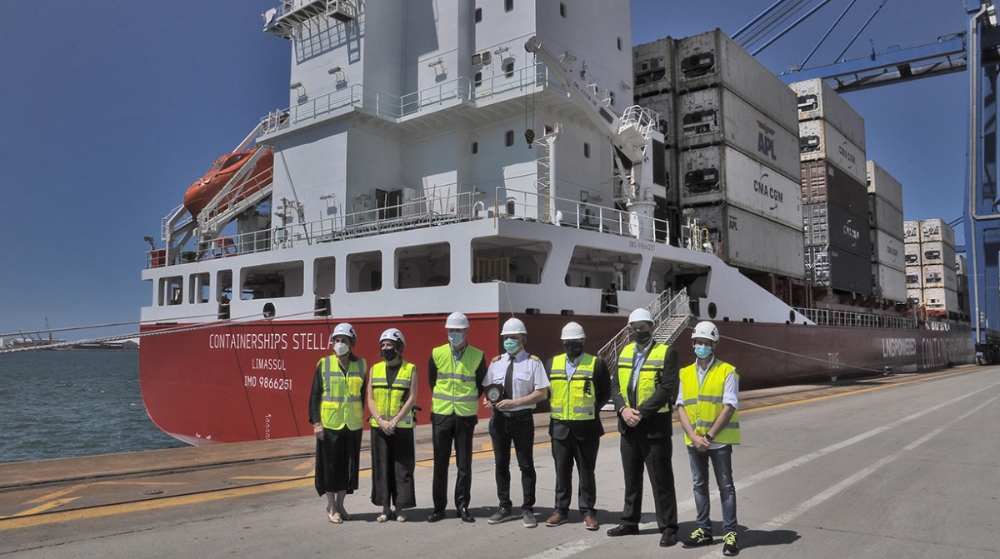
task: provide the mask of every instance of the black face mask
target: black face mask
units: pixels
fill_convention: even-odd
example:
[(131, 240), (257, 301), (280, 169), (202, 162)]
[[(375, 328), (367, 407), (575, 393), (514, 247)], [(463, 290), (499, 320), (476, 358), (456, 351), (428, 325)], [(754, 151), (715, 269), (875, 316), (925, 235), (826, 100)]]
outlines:
[(632, 333), (632, 340), (641, 345), (648, 343), (651, 338), (651, 331), (638, 331)]
[(569, 358), (574, 359), (580, 356), (583, 352), (583, 342), (575, 341), (566, 341), (563, 345), (564, 349), (566, 353)]
[(386, 361), (391, 361), (396, 358), (397, 353), (395, 349), (382, 349), (381, 354), (382, 358)]

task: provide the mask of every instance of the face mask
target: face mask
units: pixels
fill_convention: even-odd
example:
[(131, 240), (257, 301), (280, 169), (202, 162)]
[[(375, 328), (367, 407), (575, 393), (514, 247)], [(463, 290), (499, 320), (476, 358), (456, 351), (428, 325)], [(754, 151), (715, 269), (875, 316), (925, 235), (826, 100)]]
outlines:
[(386, 361), (391, 361), (396, 358), (397, 353), (395, 349), (382, 349), (381, 354), (382, 358)]
[(583, 343), (579, 341), (566, 341), (563, 345), (564, 349), (566, 353), (569, 358), (574, 359), (580, 356), (583, 352)]
[(520, 345), (518, 341), (514, 339), (506, 339), (503, 344), (504, 348), (509, 354), (513, 354), (517, 353)]
[(342, 342), (335, 343), (333, 348), (335, 353), (339, 356), (344, 356), (350, 352), (350, 346)]
[(651, 335), (650, 331), (638, 331), (632, 333), (632, 340), (641, 345), (645, 345), (651, 339)]
[(694, 352), (699, 359), (705, 359), (712, 355), (714, 349), (710, 346), (700, 345), (694, 345)]
[(449, 343), (452, 347), (456, 347), (462, 344), (465, 340), (465, 334), (460, 332), (452, 332), (448, 334)]

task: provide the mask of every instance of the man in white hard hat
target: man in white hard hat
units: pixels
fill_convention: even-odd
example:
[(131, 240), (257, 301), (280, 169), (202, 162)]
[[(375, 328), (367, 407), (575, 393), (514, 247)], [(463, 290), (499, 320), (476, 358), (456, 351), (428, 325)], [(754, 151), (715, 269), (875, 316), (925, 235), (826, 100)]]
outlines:
[(618, 525), (608, 530), (608, 535), (613, 537), (637, 534), (642, 511), (643, 473), (647, 468), (653, 495), (658, 529), (661, 534), (659, 545), (663, 547), (674, 546), (677, 541), (677, 509), (671, 460), (672, 446), (672, 421), (671, 406), (676, 398), (678, 383), (677, 355), (675, 350), (652, 339), (653, 317), (647, 309), (637, 309), (630, 314), (629, 321), (632, 342), (624, 347), (620, 355), (612, 384), (612, 398), (619, 416), (618, 427), (621, 434), (620, 445), (624, 475), (625, 499), (621, 520)]
[(582, 326), (575, 322), (570, 322), (562, 328), (561, 337), (565, 352), (552, 358), (547, 364), (550, 386), (550, 416), (549, 433), (551, 437), (556, 479), (554, 512), (546, 521), (546, 526), (557, 526), (567, 521), (572, 497), (573, 466), (575, 461), (579, 479), (578, 506), (587, 530), (595, 531), (599, 529), (596, 513), (596, 482), (595, 469), (601, 438), (605, 432), (598, 413), (610, 398), (610, 375), (602, 358), (584, 352), (585, 332)]
[(457, 473), (454, 494), (454, 501), (458, 516), (465, 522), (476, 522), (468, 508), (471, 496), (473, 436), (477, 422), (479, 400), (487, 370), (483, 352), (467, 343), (466, 338), (469, 328), (468, 318), (462, 312), (453, 312), (445, 322), (449, 342), (433, 349), (428, 365), (428, 374), (432, 395), (432, 406), (431, 415), (434, 464), (432, 486), (433, 510), (427, 519), (430, 523), (443, 519), (447, 502), (448, 476), (452, 448), (454, 444)]
[(715, 350), (719, 342), (719, 331), (711, 321), (702, 321), (695, 326), (692, 338), (696, 362), (680, 370), (680, 390), (676, 403), (679, 419), (684, 432), (692, 475), (698, 527), (681, 545), (686, 548), (706, 546), (713, 542), (710, 512), (709, 478), (708, 467), (711, 462), (719, 488), (723, 520), (723, 555), (734, 556), (740, 552), (737, 543), (736, 495), (732, 472), (732, 445), (740, 444), (740, 431), (738, 413), (739, 378), (734, 366), (715, 358)]
[(527, 331), (523, 322), (515, 317), (504, 322), (501, 334), (505, 351), (492, 360), (483, 383), (485, 387), (503, 387), (502, 398), (493, 403), (488, 398), (484, 404), (492, 410), (489, 428), (495, 460), (495, 472), (499, 509), (487, 520), (492, 525), (512, 519), (512, 503), (510, 495), (510, 449), (513, 442), (520, 471), (523, 497), (521, 508), (524, 527), (531, 528), (538, 526), (533, 511), (535, 499), (536, 474), (533, 462), (534, 422), (532, 412), (538, 402), (546, 399), (549, 382), (542, 363), (539, 358), (526, 352)]

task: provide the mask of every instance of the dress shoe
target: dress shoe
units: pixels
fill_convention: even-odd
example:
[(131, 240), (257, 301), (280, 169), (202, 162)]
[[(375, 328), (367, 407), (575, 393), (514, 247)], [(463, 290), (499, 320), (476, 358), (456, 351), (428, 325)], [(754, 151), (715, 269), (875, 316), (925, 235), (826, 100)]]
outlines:
[(599, 523), (595, 517), (587, 515), (589, 516), (584, 516), (584, 520), (585, 528), (590, 531), (595, 531), (599, 529)]
[(619, 524), (607, 530), (607, 535), (611, 537), (616, 537), (630, 535), (636, 535), (639, 531), (638, 526), (634, 525), (627, 525)]
[(660, 547), (670, 547), (676, 545), (678, 540), (675, 532), (663, 532), (659, 544)]
[(556, 511), (546, 520), (545, 525), (551, 527), (558, 526), (568, 521), (568, 516), (558, 511)]
[(463, 522), (471, 523), (475, 522), (475, 517), (470, 513), (466, 507), (461, 507), (463, 508), (458, 509), (458, 515)]
[(430, 523), (441, 521), (444, 517), (444, 511), (434, 510), (427, 518), (427, 522), (432, 522)]

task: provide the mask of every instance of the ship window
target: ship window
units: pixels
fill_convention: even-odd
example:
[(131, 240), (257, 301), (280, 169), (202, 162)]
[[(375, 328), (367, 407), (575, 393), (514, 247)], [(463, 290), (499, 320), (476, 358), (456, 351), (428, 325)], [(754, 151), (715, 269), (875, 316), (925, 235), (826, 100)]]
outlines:
[(347, 292), (364, 292), (379, 291), (382, 287), (382, 251), (371, 251), (369, 252), (350, 254), (347, 258)]
[(609, 106), (615, 106), (615, 92), (611, 91), (609, 91)]
[(482, 72), (477, 72), (474, 77), (474, 84), (477, 88), (478, 87), (482, 85)]
[(321, 296), (328, 296), (335, 291), (335, 264), (336, 259), (332, 257), (318, 258), (314, 261), (314, 295)]
[(240, 299), (246, 300), (267, 299), (289, 297), (300, 297), (303, 293), (303, 283), (304, 267), (302, 261), (292, 261), (245, 268), (241, 273), (242, 278)]
[(475, 22), (478, 23), (482, 21), (482, 8), (476, 8), (475, 13)]
[(396, 289), (406, 289), (424, 287), (445, 286), (450, 284), (450, 243), (436, 243), (432, 244), (396, 248), (395, 254)]
[(514, 134), (513, 130), (508, 130), (505, 134), (505, 145), (506, 147), (510, 147), (514, 145)]
[(174, 276), (170, 277), (161, 278), (160, 283), (159, 306), (169, 305), (180, 305), (183, 301), (183, 276)]
[(693, 298), (707, 297), (707, 279), (710, 269), (706, 267), (694, 266), (690, 264), (681, 264), (670, 260), (654, 257), (651, 262), (649, 275), (646, 279), (646, 293), (657, 294), (668, 300), (683, 288), (687, 288), (689, 297)]
[(513, 6), (514, 4), (513, 0), (504, 0), (504, 6), (505, 12), (510, 12), (513, 10)]
[(590, 158), (590, 144), (585, 142), (583, 145), (583, 149), (584, 157), (586, 158)]
[(189, 302), (193, 304), (198, 303), (207, 303), (210, 299), (211, 294), (210, 285), (210, 273), (191, 274), (189, 281)]
[(560, 2), (559, 7), (559, 12), (561, 17), (566, 18), (567, 16), (567, 8), (565, 3), (564, 2)]
[(512, 78), (514, 75), (514, 61), (508, 61), (504, 64), (505, 78)]
[(231, 270), (225, 270), (217, 272), (218, 306), (218, 318), (221, 320), (230, 319), (230, 304), (232, 300), (232, 274)]
[(623, 46), (623, 42), (621, 37), (617, 37), (617, 48), (620, 52), (621, 51)]
[(478, 142), (473, 142), (471, 146), (471, 153), (473, 154), (477, 154), (479, 149)]
[(472, 282), (477, 283), (486, 283), (497, 281), (531, 284), (539, 284), (548, 255), (552, 251), (550, 242), (498, 236), (472, 239)]
[[(642, 259), (641, 255), (591, 247), (577, 246), (574, 250), (565, 277), (566, 286), (588, 288), (593, 285), (595, 289), (603, 289), (612, 284), (616, 285), (618, 290), (627, 291), (634, 291), (637, 283), (637, 276)], [(595, 295), (592, 302), (595, 306), (602, 302), (601, 298)]]

